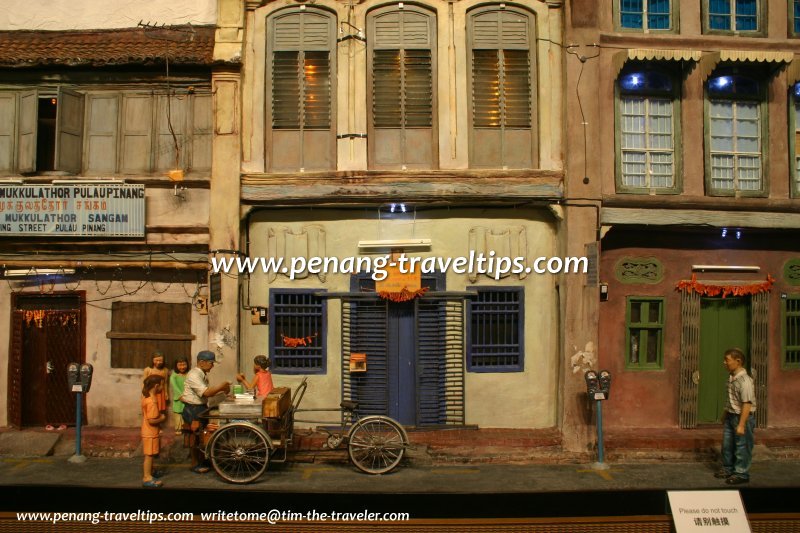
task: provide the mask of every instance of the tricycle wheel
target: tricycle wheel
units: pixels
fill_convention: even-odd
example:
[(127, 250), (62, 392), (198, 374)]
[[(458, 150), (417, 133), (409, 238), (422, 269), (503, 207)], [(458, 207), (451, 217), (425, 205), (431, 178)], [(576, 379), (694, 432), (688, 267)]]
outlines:
[(390, 418), (382, 416), (372, 416), (360, 420), (351, 428), (348, 440), (348, 453), (353, 464), (362, 471), (371, 474), (382, 474), (393, 470), (400, 462), (404, 455), (408, 440), (404, 429), (396, 422)]
[(220, 428), (214, 434), (208, 448), (212, 465), (217, 473), (224, 479), (230, 482), (244, 484), (257, 479), (268, 467), (270, 451), (270, 445), (263, 433), (251, 425), (242, 423), (234, 423)]

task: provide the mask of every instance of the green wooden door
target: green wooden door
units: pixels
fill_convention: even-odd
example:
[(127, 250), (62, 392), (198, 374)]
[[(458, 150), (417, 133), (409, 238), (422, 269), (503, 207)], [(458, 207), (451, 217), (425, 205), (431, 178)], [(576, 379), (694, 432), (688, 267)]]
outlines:
[(700, 344), (698, 407), (698, 423), (716, 423), (721, 421), (721, 415), (724, 408), (728, 374), (722, 363), (725, 350), (732, 347), (738, 347), (748, 354), (750, 337), (749, 300), (745, 298), (704, 298), (701, 303)]

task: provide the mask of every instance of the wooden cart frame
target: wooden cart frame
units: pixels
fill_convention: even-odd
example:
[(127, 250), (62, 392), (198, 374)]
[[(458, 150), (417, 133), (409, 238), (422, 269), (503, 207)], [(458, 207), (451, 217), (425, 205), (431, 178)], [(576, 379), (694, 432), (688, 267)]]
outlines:
[(211, 435), (205, 447), (206, 456), (219, 476), (232, 483), (249, 483), (259, 478), (267, 469), (270, 462), (282, 463), (287, 461), (289, 449), (293, 441), (295, 422), (314, 423), (318, 421), (296, 419), (295, 414), (302, 412), (342, 412), (341, 425), (333, 430), (320, 428), (328, 435), (323, 447), (329, 449), (346, 449), (350, 460), (360, 471), (371, 474), (382, 474), (390, 472), (400, 464), (408, 444), (408, 437), (403, 427), (390, 417), (375, 415), (358, 418), (358, 405), (354, 402), (342, 402), (340, 408), (300, 410), (299, 406), (307, 388), (306, 377), (294, 392), (289, 409), (279, 417), (245, 417), (228, 414), (222, 416), (218, 410), (212, 409), (204, 413), (203, 417), (220, 425)]

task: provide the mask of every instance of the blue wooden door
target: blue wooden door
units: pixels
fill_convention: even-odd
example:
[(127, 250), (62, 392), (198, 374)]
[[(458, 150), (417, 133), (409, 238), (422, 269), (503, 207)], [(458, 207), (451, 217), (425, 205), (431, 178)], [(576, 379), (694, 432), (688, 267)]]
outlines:
[[(361, 301), (352, 303), (352, 314), (350, 331), (352, 352), (363, 352), (367, 354), (367, 371), (362, 374), (353, 374), (350, 378), (350, 396), (360, 403), (360, 414), (386, 414), (404, 425), (421, 425), (420, 412), (425, 412), (425, 407), (432, 403), (428, 398), (432, 393), (438, 396), (439, 391), (428, 390), (430, 385), (420, 393), (419, 384), (426, 377), (420, 375), (420, 370), (430, 367), (420, 363), (419, 333), (419, 320), (439, 320), (440, 316), (427, 315), (421, 318), (418, 309), (418, 300), (400, 303), (380, 301), (374, 302)], [(444, 277), (439, 275), (423, 276), (422, 285), (431, 291), (444, 290)], [(351, 289), (367, 292), (374, 290), (374, 282), (367, 276), (362, 275), (355, 278)], [(438, 386), (440, 380), (435, 380), (434, 387)]]

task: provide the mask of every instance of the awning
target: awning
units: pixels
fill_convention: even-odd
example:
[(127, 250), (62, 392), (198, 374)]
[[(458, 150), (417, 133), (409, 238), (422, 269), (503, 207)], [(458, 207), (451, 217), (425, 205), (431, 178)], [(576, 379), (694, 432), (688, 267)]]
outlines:
[(795, 55), (793, 61), (789, 65), (787, 69), (787, 83), (791, 86), (800, 81), (800, 55)]
[(706, 80), (717, 67), (719, 63), (726, 62), (761, 63), (791, 63), (795, 55), (791, 52), (757, 51), (746, 51), (722, 50), (717, 52), (705, 53), (700, 60), (699, 68), (703, 80)]
[(689, 50), (659, 49), (646, 49), (639, 48), (624, 50), (616, 53), (613, 58), (613, 65), (615, 77), (617, 76), (627, 61), (644, 61), (648, 60), (665, 61), (699, 61), (702, 55), (701, 51)]

